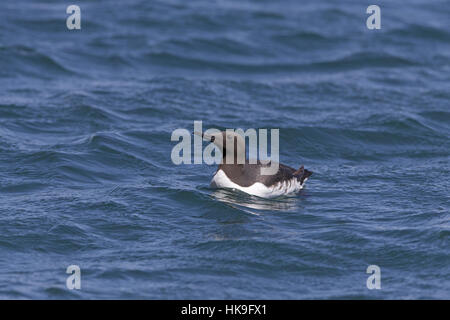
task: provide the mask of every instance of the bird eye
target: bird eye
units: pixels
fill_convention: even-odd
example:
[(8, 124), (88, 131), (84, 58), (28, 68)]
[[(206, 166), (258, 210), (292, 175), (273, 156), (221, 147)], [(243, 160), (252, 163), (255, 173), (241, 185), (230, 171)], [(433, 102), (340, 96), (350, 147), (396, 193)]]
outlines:
[(211, 142), (214, 142), (215, 140), (215, 136), (212, 136), (211, 138)]

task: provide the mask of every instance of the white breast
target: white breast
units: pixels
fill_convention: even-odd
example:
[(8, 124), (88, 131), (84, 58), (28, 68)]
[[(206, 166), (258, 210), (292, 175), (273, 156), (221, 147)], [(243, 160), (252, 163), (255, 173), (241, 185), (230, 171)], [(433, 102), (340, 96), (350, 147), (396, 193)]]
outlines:
[(248, 187), (243, 187), (231, 181), (227, 176), (223, 170), (219, 170), (214, 176), (211, 182), (211, 187), (220, 188), (225, 188), (236, 189), (244, 192), (249, 194), (265, 198), (270, 198), (279, 196), (294, 192), (297, 192), (303, 188), (303, 185), (295, 178), (277, 184), (273, 186), (267, 187), (263, 183), (257, 182), (252, 185)]

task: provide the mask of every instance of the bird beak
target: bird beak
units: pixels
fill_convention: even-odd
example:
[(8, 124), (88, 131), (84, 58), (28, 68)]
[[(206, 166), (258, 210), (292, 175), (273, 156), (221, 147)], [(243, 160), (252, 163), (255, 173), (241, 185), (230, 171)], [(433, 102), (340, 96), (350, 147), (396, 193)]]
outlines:
[(215, 138), (215, 136), (202, 133), (198, 132), (194, 132), (194, 134), (202, 137), (203, 139), (204, 140), (209, 142), (213, 142)]

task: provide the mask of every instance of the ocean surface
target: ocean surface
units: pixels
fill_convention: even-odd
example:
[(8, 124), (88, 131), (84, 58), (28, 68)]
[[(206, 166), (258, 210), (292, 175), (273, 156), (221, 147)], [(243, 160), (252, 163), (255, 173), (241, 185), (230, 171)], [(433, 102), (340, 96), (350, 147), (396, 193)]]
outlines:
[[(450, 299), (450, 165), (450, 5), (448, 1), (375, 1), (381, 8), (381, 30), (369, 30), (366, 25), (368, 1), (227, 1), (223, 0), (35, 1), (0, 1), (0, 298), (7, 299)], [(268, 200), (208, 187), (216, 165), (171, 163), (172, 132), (180, 127), (193, 132), (193, 120), (203, 120), (203, 128), (280, 129), (280, 162), (297, 168), (302, 164), (314, 173), (300, 194)], [(68, 30), (66, 7), (72, 3), (81, 7), (81, 30)], [(81, 270), (81, 290), (66, 288), (67, 266), (78, 265)], [(380, 266), (381, 290), (366, 287), (368, 265)]]

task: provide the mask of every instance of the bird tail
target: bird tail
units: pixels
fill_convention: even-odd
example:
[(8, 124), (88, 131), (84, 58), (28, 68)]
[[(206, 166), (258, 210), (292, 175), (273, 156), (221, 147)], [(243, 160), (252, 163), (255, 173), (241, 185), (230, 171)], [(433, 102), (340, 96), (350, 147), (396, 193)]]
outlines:
[(313, 172), (306, 169), (305, 170), (303, 164), (299, 169), (294, 172), (294, 175), (297, 176), (298, 180), (299, 178), (302, 185), (306, 179), (310, 177), (313, 173)]

